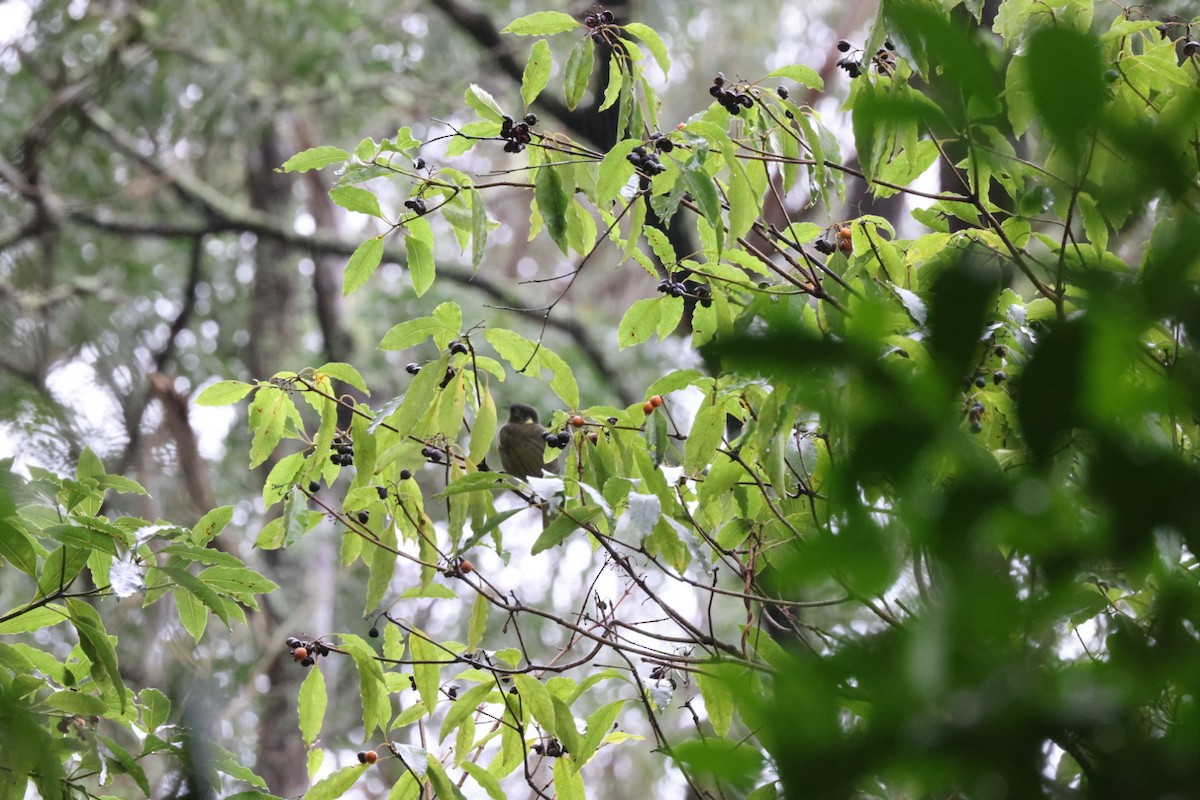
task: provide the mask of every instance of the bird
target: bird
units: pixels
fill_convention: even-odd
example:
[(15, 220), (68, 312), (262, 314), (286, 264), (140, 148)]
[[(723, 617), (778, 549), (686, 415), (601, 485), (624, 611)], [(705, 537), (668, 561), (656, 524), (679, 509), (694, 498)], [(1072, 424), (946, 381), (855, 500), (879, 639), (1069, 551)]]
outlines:
[(532, 476), (541, 477), (544, 468), (556, 472), (555, 464), (545, 465), (544, 455), (546, 443), (544, 436), (547, 431), (540, 423), (537, 411), (529, 405), (517, 403), (510, 406), (508, 421), (499, 430), (499, 452), (502, 468), (506, 473), (522, 479)]

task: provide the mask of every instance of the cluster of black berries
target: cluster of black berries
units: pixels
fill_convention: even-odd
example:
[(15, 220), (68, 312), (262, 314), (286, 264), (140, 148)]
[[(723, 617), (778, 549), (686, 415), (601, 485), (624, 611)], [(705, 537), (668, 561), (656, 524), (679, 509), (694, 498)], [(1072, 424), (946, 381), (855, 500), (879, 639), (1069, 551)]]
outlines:
[(615, 16), (612, 11), (605, 9), (596, 14), (588, 14), (584, 19), (584, 24), (589, 28), (595, 29), (603, 25), (610, 25), (615, 23)]
[(451, 354), (464, 354), (468, 352), (469, 348), (462, 340), (455, 340), (448, 345), (448, 349)]
[(331, 462), (338, 466), (349, 466), (353, 464), (353, 457), (354, 453), (351, 439), (346, 434), (342, 433), (337, 435), (333, 442), (334, 453), (330, 458)]
[(444, 455), (443, 449), (432, 446), (427, 446), (421, 449), (421, 455), (431, 463), (442, 463)]
[(980, 401), (974, 401), (968, 413), (968, 417), (970, 424), (970, 430), (974, 433), (980, 433), (982, 430), (982, 417), (985, 412), (985, 407)]
[[(637, 146), (627, 155), (627, 159), (639, 172), (639, 190), (644, 191), (650, 189), (650, 180), (652, 176), (657, 175), (665, 171), (666, 167), (661, 164), (658, 155), (658, 151), (668, 152), (673, 148), (673, 144), (667, 139), (663, 138), (658, 133), (659, 138), (654, 141), (654, 150), (649, 151), (643, 146)], [(664, 142), (666, 146), (659, 145)]]
[(323, 643), (317, 640), (311, 642), (293, 637), (286, 638), (286, 644), (290, 651), (293, 658), (304, 667), (311, 667), (315, 662), (315, 658), (319, 656), (327, 656), (331, 650)]
[(554, 432), (546, 431), (541, 435), (547, 446), (560, 449), (569, 445), (571, 441), (571, 435), (568, 431), (564, 430), (560, 432)]
[(537, 124), (536, 114), (528, 113), (521, 122), (515, 122), (511, 116), (504, 114), (500, 132), (500, 137), (506, 140), (503, 150), (508, 153), (520, 153), (531, 140), (531, 127)]
[(711, 290), (708, 286), (695, 280), (685, 279), (688, 273), (679, 273), (675, 276), (666, 278), (659, 282), (656, 290), (672, 297), (683, 297), (693, 299), (699, 302), (701, 306), (706, 308), (712, 306)]
[(709, 92), (731, 115), (739, 115), (743, 107), (748, 109), (754, 105), (753, 97), (748, 94), (732, 89), (725, 88), (726, 81), (723, 73), (718, 73), (713, 79)]
[[(836, 66), (846, 71), (851, 78), (856, 78), (864, 72), (862, 51), (849, 52), (854, 49), (850, 42), (846, 40), (840, 40), (837, 44), (837, 49), (841, 52), (846, 54), (836, 62)], [(872, 60), (877, 70), (890, 73), (895, 64), (894, 46), (889, 39), (876, 52)]]
[[(1003, 370), (996, 370), (992, 372), (992, 381), (994, 385), (998, 385), (1004, 382), (1007, 378), (1007, 373)], [(981, 374), (976, 376), (974, 380), (974, 385), (978, 388), (982, 389), (986, 386), (987, 380), (985, 376)]]
[(404, 202), (404, 206), (410, 209), (417, 215), (424, 215), (427, 210), (425, 202), (422, 198), (418, 197), (414, 198), (410, 198)]
[(531, 746), (532, 751), (538, 755), (545, 755), (549, 757), (560, 757), (569, 752), (565, 746), (555, 738), (552, 737), (547, 740), (546, 744), (537, 743)]

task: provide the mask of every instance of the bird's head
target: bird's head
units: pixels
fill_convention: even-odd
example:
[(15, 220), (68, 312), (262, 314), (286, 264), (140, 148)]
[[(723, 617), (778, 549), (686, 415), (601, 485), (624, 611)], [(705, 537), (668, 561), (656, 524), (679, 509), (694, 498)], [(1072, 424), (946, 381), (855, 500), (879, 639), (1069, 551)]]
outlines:
[(509, 423), (538, 423), (539, 419), (537, 411), (532, 407), (528, 405), (518, 403), (510, 406), (510, 410)]

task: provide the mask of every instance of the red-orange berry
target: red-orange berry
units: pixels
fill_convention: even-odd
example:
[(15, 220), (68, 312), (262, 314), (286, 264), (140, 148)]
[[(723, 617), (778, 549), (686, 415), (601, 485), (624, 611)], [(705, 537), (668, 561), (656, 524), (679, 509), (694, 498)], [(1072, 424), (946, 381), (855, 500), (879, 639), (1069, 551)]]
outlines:
[(839, 228), (837, 236), (839, 249), (848, 256), (853, 250), (852, 230), (846, 226)]
[(473, 563), (465, 559), (461, 559), (459, 566), (459, 571), (463, 574), (468, 574), (474, 571)]
[(659, 395), (653, 395), (648, 401), (656, 408), (663, 406), (663, 398)]
[(643, 410), (646, 415), (650, 415), (655, 411), (655, 406), (650, 401), (646, 401), (643, 405)]
[(582, 427), (585, 423), (584, 418), (578, 415), (574, 415), (569, 421), (571, 425), (577, 428)]
[(376, 762), (378, 758), (377, 752), (373, 750), (369, 750), (359, 754), (360, 761), (361, 763), (372, 764)]
[(302, 646), (298, 646), (292, 650), (292, 656), (297, 661), (303, 661), (308, 658), (309, 653), (306, 647)]

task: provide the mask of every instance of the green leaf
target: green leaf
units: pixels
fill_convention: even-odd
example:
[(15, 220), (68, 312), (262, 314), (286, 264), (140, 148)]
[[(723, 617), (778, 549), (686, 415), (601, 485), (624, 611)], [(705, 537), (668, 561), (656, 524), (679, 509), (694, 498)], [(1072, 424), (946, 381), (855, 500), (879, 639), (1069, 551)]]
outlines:
[(335, 204), (350, 211), (364, 214), (379, 218), (383, 216), (376, 196), (372, 192), (357, 186), (347, 185), (345, 186), (338, 186), (330, 190), (329, 195)]
[(582, 776), (570, 758), (559, 758), (554, 760), (553, 773), (553, 778), (556, 800), (585, 800), (585, 786)]
[(434, 259), (434, 234), (430, 223), (425, 218), (416, 218), (406, 223), (407, 233), (405, 240), (407, 259), (407, 265), (414, 290), (418, 297), (424, 294), (433, 283), (436, 273)]
[(149, 783), (143, 770), (131, 753), (114, 740), (106, 736), (97, 734), (96, 738), (104, 747), (107, 751), (108, 766), (114, 773), (123, 773), (129, 776), (147, 798), (151, 794)]
[(622, 350), (629, 346), (647, 342), (656, 331), (660, 320), (663, 308), (662, 298), (644, 298), (633, 303), (623, 316), (618, 328), (618, 346)]
[(379, 345), (379, 349), (386, 350), (400, 350), (412, 347), (425, 341), (444, 329), (444, 325), (438, 320), (431, 316), (411, 319), (393, 326), (382, 339)]
[(1027, 45), (1028, 68), (1027, 74), (1034, 103), (1046, 128), (1060, 141), (1070, 147), (1075, 147), (1088, 126), (1098, 120), (1105, 98), (1101, 54), (1094, 38), (1089, 34), (1058, 26), (1042, 26), (1031, 35)]
[(263, 484), (263, 502), (265, 508), (269, 508), (285, 498), (292, 490), (305, 464), (305, 453), (297, 452), (280, 459), (272, 468)]
[(541, 11), (519, 17), (502, 29), (500, 33), (509, 33), (517, 35), (550, 35), (573, 30), (583, 26), (573, 17), (564, 13), (552, 11)]
[(469, 649), (478, 647), (486, 631), (488, 615), (492, 604), (484, 593), (477, 593), (473, 603), (468, 625), (467, 645)]
[(534, 43), (523, 73), (521, 91), (524, 106), (529, 107), (546, 86), (551, 73), (552, 59), (550, 48), (546, 40), (542, 39)]
[(567, 224), (566, 215), (571, 199), (563, 185), (559, 169), (551, 166), (543, 166), (537, 169), (534, 180), (537, 207), (545, 222), (548, 233), (564, 254), (567, 252), (566, 229)]
[(432, 712), (438, 702), (438, 690), (442, 664), (453, 660), (452, 656), (432, 641), (419, 629), (413, 628), (408, 640), (413, 666), (413, 675), (417, 690), (426, 708)]
[(596, 203), (601, 206), (605, 206), (616, 199), (622, 189), (634, 175), (636, 167), (627, 159), (633, 149), (641, 144), (638, 140), (626, 139), (616, 144), (603, 158), (599, 167), (596, 188)]
[(67, 611), (79, 637), (80, 647), (93, 665), (93, 674), (104, 678), (106, 683), (116, 691), (121, 712), (124, 713), (126, 705), (126, 690), (118, 668), (115, 648), (106, 631), (98, 612), (88, 603), (70, 597), (66, 602)]
[(37, 557), (32, 537), (12, 524), (5, 520), (0, 520), (0, 558), (5, 560), (31, 577), (36, 577)]
[(491, 682), (479, 684), (462, 693), (454, 700), (442, 721), (437, 741), (441, 742), (473, 713), (495, 689), (495, 685)]
[(332, 773), (310, 788), (304, 795), (304, 800), (334, 800), (343, 796), (359, 779), (371, 765), (365, 764), (353, 764)]
[(609, 732), (625, 704), (626, 700), (618, 700), (607, 704), (598, 709), (588, 716), (585, 734), (583, 738), (580, 752), (571, 754), (579, 765), (586, 764), (591, 758)]
[(363, 714), (363, 724), (366, 737), (370, 739), (376, 729), (384, 730), (390, 715), (390, 704), (388, 698), (388, 692), (380, 664), (375, 658), (375, 651), (363, 640), (354, 634), (341, 634), (342, 646), (353, 658), (358, 675)]
[(464, 761), (462, 767), (487, 794), (490, 800), (508, 800), (508, 796), (504, 791), (496, 777), (487, 770), (470, 761)]
[(230, 505), (218, 507), (207, 512), (192, 528), (192, 540), (195, 544), (204, 545), (220, 534), (232, 519), (234, 512), (234, 507)]
[(282, 437), (287, 420), (299, 417), (294, 405), (285, 392), (275, 387), (262, 387), (256, 394), (250, 408), (249, 421), (253, 436), (250, 452), (250, 467), (254, 468), (265, 462), (274, 450)]
[(485, 337), (501, 357), (505, 360), (519, 373), (539, 377), (542, 370), (547, 368), (552, 374), (549, 386), (568, 408), (576, 408), (580, 406), (578, 385), (570, 368), (564, 360), (545, 346), (534, 342), (511, 331), (497, 328), (490, 328), (485, 331)]
[(157, 568), (173, 580), (177, 585), (185, 589), (216, 615), (228, 627), (230, 623), (226, 606), (216, 591), (203, 581), (180, 568), (169, 566), (164, 566)]
[(357, 369), (350, 364), (339, 362), (329, 362), (314, 370), (317, 375), (325, 375), (345, 383), (357, 389), (365, 395), (369, 396), (370, 392), (364, 379)]
[(595, 505), (569, 507), (561, 514), (553, 519), (549, 525), (545, 528), (534, 543), (531, 549), (531, 554), (535, 555), (557, 545), (566, 539), (571, 534), (580, 529), (580, 524), (586, 524), (603, 515), (603, 509)]
[(488, 221), (485, 204), (481, 194), (475, 188), (469, 191), (472, 215), (472, 234), (471, 238), (472, 244), (471, 265), (473, 270), (477, 269), (485, 254), (488, 235)]
[(478, 112), (483, 119), (498, 123), (503, 119), (503, 111), (490, 93), (475, 84), (470, 84), (465, 94), (465, 100), (467, 104)]
[(824, 82), (816, 70), (801, 64), (792, 64), (774, 70), (766, 75), (763, 80), (770, 78), (786, 78), (818, 91), (824, 91)]
[(665, 77), (669, 74), (670, 64), (670, 59), (667, 49), (660, 36), (651, 28), (643, 23), (632, 22), (622, 26), (624, 30), (636, 37), (644, 43), (651, 53)]
[(280, 587), (254, 570), (244, 566), (213, 566), (202, 571), (198, 576), (201, 581), (222, 593), (232, 596), (244, 602), (246, 598), (252, 598), (256, 595), (269, 593)]
[(524, 709), (532, 715), (533, 719), (537, 720), (548, 733), (554, 736), (556, 728), (556, 718), (551, 694), (543, 683), (529, 674), (516, 674), (511, 677), (524, 705)]
[(436, 797), (440, 800), (467, 800), (456, 784), (449, 777), (439, 761), (430, 755), (428, 759), (428, 773), (427, 777), (434, 790)]
[(305, 150), (290, 157), (279, 169), (284, 172), (304, 172), (343, 162), (350, 158), (350, 153), (332, 146), (320, 146)]
[(306, 746), (311, 748), (321, 729), (327, 705), (326, 685), (322, 669), (315, 665), (308, 670), (308, 674), (301, 686), (298, 698), (299, 727)]
[(712, 462), (716, 449), (722, 442), (726, 424), (726, 412), (723, 404), (706, 405), (698, 410), (685, 446), (684, 468), (690, 474), (697, 474)]
[(215, 383), (205, 388), (192, 401), (196, 406), (223, 406), (238, 402), (256, 388), (256, 385), (239, 381), (229, 380)]
[(358, 246), (352, 254), (344, 271), (342, 292), (345, 297), (360, 288), (371, 276), (381, 263), (384, 250), (383, 242), (381, 237), (375, 237), (365, 241)]
[(141, 707), (142, 724), (147, 731), (153, 732), (166, 723), (169, 719), (172, 705), (170, 700), (163, 692), (151, 687), (141, 689), (138, 695), (138, 702)]
[(75, 691), (62, 690), (53, 693), (46, 697), (43, 702), (52, 708), (73, 714), (87, 715), (104, 715), (108, 710), (108, 704), (101, 698)]
[(597, 110), (603, 111), (611, 107), (618, 99), (624, 85), (624, 78), (621, 66), (621, 61), (614, 50), (609, 61), (609, 68), (603, 100)]
[[(727, 735), (732, 720), (733, 708), (733, 693), (722, 672), (728, 673), (728, 670), (709, 669), (715, 674), (700, 670), (695, 673), (696, 682), (704, 701), (706, 711), (716, 733), (722, 737)], [(716, 668), (724, 665), (711, 665)]]
[(569, 54), (565, 70), (564, 83), (564, 95), (569, 110), (574, 110), (582, 98), (589, 84), (594, 64), (594, 45), (590, 36), (581, 39), (575, 44)]

